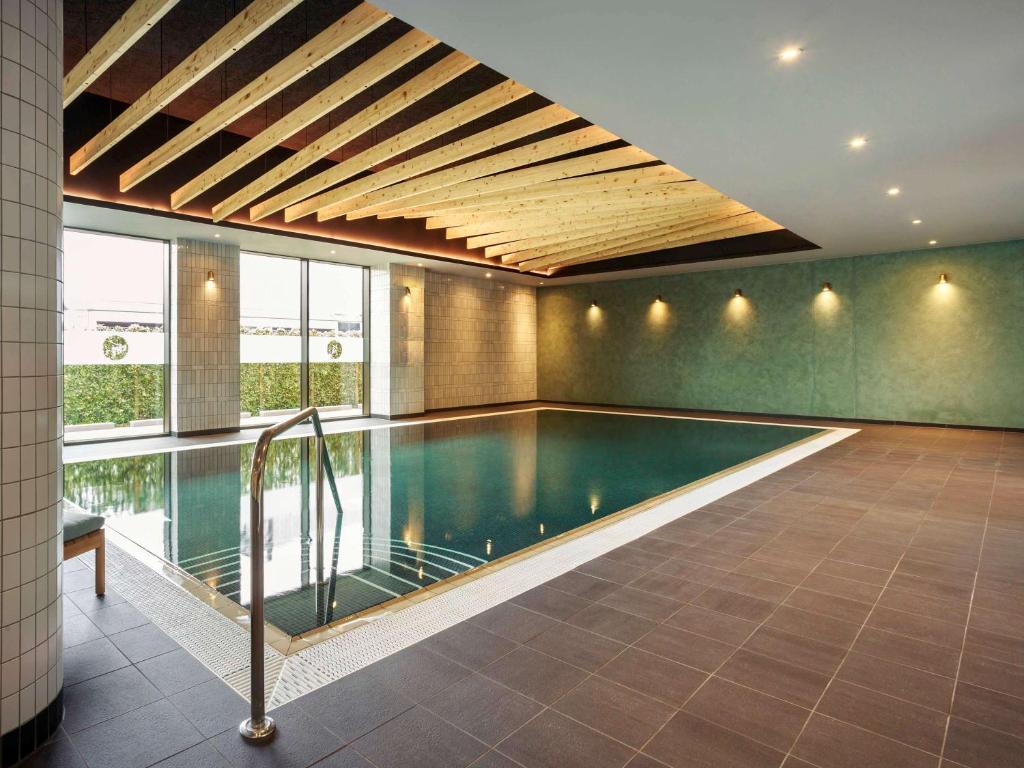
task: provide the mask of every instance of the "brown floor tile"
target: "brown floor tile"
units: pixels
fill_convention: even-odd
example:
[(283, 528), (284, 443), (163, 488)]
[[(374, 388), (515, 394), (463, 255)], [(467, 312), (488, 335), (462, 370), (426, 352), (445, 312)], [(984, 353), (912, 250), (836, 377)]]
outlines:
[(986, 609), (974, 606), (971, 613), (970, 622), (971, 627), (982, 631), (996, 633), (1024, 640), (1024, 613), (1011, 613)]
[(733, 572), (724, 577), (716, 584), (717, 588), (736, 592), (754, 597), (777, 604), (786, 598), (793, 588), (791, 585), (756, 577)]
[[(487, 746), (422, 707), (417, 707), (406, 712), (355, 741), (350, 749), (354, 749), (378, 768), (403, 768), (410, 765), (421, 765), (433, 768), (459, 768), (470, 764), (487, 751)], [(256, 758), (250, 757), (254, 764)]]
[(918, 615), (876, 606), (867, 622), (867, 626), (911, 637), (922, 641), (959, 649), (963, 646), (964, 627), (954, 624)]
[(584, 608), (591, 603), (587, 600), (547, 586), (541, 585), (510, 599), (512, 603), (558, 620), (563, 621)]
[(1007, 663), (1024, 666), (1024, 641), (1004, 635), (985, 631), (968, 626), (964, 649), (965, 653), (995, 659)]
[(792, 750), (793, 755), (822, 768), (865, 768), (869, 766), (883, 768), (936, 768), (938, 761), (937, 757), (881, 736), (820, 714), (814, 714)]
[(641, 747), (675, 712), (674, 707), (597, 676), (592, 676), (563, 697), (552, 706), (560, 712), (598, 731), (635, 748)]
[(606, 553), (603, 558), (628, 565), (643, 571), (650, 570), (669, 558), (651, 553), (631, 545), (624, 545)]
[(640, 650), (631, 648), (622, 653), (599, 670), (597, 674), (612, 681), (675, 706), (681, 706), (706, 678), (707, 674), (698, 670)]
[(519, 643), (525, 642), (554, 624), (554, 620), (548, 617), (510, 603), (504, 603), (497, 606), (469, 619), (470, 623), (509, 640)]
[(810, 708), (814, 706), (828, 682), (828, 676), (805, 668), (740, 649), (715, 673), (720, 677), (727, 679), (803, 707)]
[(911, 613), (960, 625), (966, 624), (969, 608), (969, 603), (963, 602), (953, 602), (921, 594), (893, 588), (884, 590), (879, 600), (878, 605), (885, 608)]
[(848, 538), (837, 545), (829, 554), (829, 558), (845, 562), (879, 569), (890, 570), (896, 567), (904, 548), (897, 545), (885, 545), (877, 541), (866, 539)]
[(896, 569), (896, 574), (913, 576), (931, 581), (955, 585), (968, 584), (973, 583), (974, 569), (959, 568), (954, 566), (921, 561), (905, 558)]
[(526, 768), (619, 768), (625, 765), (634, 754), (633, 750), (552, 710), (547, 710), (507, 738), (498, 746), (498, 750)]
[(595, 601), (620, 587), (618, 583), (595, 577), (576, 571), (570, 571), (548, 582), (548, 586), (591, 601)]
[(858, 581), (880, 587), (885, 585), (891, 573), (891, 569), (882, 569), (830, 559), (826, 559), (818, 567), (814, 573), (825, 576), (829, 576)]
[(850, 652), (837, 674), (837, 678), (945, 713), (949, 711), (954, 683), (953, 679), (860, 653)]
[(946, 714), (930, 709), (840, 680), (834, 680), (824, 695), (817, 711), (821, 713), (937, 755), (940, 753), (946, 724)]
[(732, 571), (735, 573), (753, 576), (795, 586), (805, 579), (810, 572), (809, 568), (773, 562), (753, 558), (749, 558)]
[(809, 589), (824, 594), (856, 601), (870, 605), (874, 603), (882, 592), (882, 587), (860, 581), (833, 576), (818, 571), (811, 574), (800, 584), (800, 588)]
[(756, 552), (752, 557), (758, 560), (806, 569), (810, 571), (818, 567), (822, 560), (822, 556), (780, 547), (770, 542)]
[(679, 712), (669, 722), (647, 745), (644, 752), (673, 768), (696, 768), (700, 766), (722, 766), (726, 768), (777, 768), (784, 758), (784, 754), (765, 745), (753, 741), (743, 736), (685, 712)]
[(957, 687), (953, 702), (953, 715), (1007, 733), (1024, 741), (1024, 699), (1019, 698), (985, 688), (978, 687), (961, 681)]
[(423, 703), (424, 706), (447, 721), (487, 744), (495, 745), (543, 709), (542, 705), (517, 693), (477, 673), (464, 679)]
[(727, 614), (750, 621), (761, 622), (771, 614), (776, 608), (775, 604), (753, 597), (712, 587), (711, 587), (692, 601), (694, 605)]
[(685, 605), (675, 614), (664, 622), (667, 625), (676, 627), (730, 644), (740, 644), (758, 627), (757, 623), (692, 605)]
[(869, 627), (865, 627), (851, 650), (951, 678), (955, 675), (959, 654), (955, 649), (924, 642), (905, 636), (883, 631)]
[(848, 648), (853, 642), (860, 628), (860, 624), (844, 621), (827, 616), (783, 605), (766, 621), (765, 626), (781, 630), (793, 634), (831, 644), (843, 648)]
[(635, 643), (635, 647), (704, 671), (712, 672), (736, 650), (736, 646), (724, 643), (674, 627), (662, 625), (656, 628)]
[(649, 572), (629, 584), (631, 588), (645, 591), (682, 603), (686, 602), (696, 597), (706, 589), (706, 585), (691, 582), (676, 578), (660, 572)]
[(811, 711), (717, 677), (713, 677), (697, 691), (684, 708), (685, 711), (739, 733), (749, 738), (784, 752), (788, 750), (795, 740)]
[(837, 669), (845, 654), (844, 649), (839, 647), (765, 626), (757, 630), (751, 638), (746, 641), (742, 647), (747, 650), (774, 658), (797, 666), (801, 666), (819, 673), (830, 675)]
[(541, 703), (550, 704), (587, 677), (587, 672), (524, 646), (483, 669), (482, 674)]
[(861, 625), (871, 610), (871, 605), (858, 601), (827, 594), (804, 588), (799, 588), (788, 597), (784, 605), (801, 610), (826, 616), (854, 624)]
[(616, 609), (602, 604), (593, 604), (571, 617), (568, 623), (581, 628), (623, 643), (633, 643), (656, 626), (655, 622)]
[(1021, 757), (1024, 753), (1024, 741), (1013, 737), (958, 718), (953, 716), (950, 720), (944, 753), (944, 757), (968, 768), (1019, 768), (1021, 764)]
[(965, 652), (961, 662), (959, 677), (960, 683), (968, 683), (1011, 695), (1024, 700), (1024, 666), (1015, 665)]
[(697, 546), (690, 549), (678, 558), (691, 563), (707, 566), (720, 570), (730, 571), (744, 561), (746, 556), (709, 549), (703, 546)]
[(618, 642), (565, 623), (559, 623), (537, 636), (527, 643), (528, 647), (535, 649), (573, 665), (593, 672), (623, 650), (626, 646)]
[(955, 602), (969, 602), (972, 592), (971, 583), (961, 584), (952, 584), (933, 581), (905, 573), (894, 574), (887, 586), (924, 595), (934, 598)]
[(662, 621), (677, 611), (681, 606), (680, 602), (632, 587), (624, 586), (601, 599), (600, 603), (643, 618), (658, 622)]
[(428, 638), (423, 643), (424, 647), (453, 660), (471, 669), (478, 670), (515, 649), (517, 644), (500, 636), (487, 631), (468, 622), (463, 622)]
[(578, 566), (575, 571), (620, 584), (625, 584), (633, 580), (643, 573), (643, 570), (631, 565), (604, 557), (600, 557)]

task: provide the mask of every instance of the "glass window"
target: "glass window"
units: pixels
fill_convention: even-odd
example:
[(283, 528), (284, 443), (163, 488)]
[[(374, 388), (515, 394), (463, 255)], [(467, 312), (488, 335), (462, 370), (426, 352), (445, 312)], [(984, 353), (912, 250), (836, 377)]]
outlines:
[(66, 442), (161, 434), (166, 433), (167, 338), (165, 334), (167, 306), (168, 246), (162, 241), (72, 230), (64, 230), (64, 418)]
[(246, 253), (240, 254), (240, 365), (241, 426), (272, 422), (301, 408), (302, 325), (301, 320), (301, 260)]
[(363, 415), (363, 375), (364, 353), (363, 324), (363, 268), (320, 262), (309, 262), (309, 404), (319, 408), (323, 418)]

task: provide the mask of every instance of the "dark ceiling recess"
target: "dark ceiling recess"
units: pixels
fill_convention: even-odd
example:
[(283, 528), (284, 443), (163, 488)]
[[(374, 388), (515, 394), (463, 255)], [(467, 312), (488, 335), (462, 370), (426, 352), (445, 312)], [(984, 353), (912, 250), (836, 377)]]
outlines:
[[(65, 168), (65, 191), (67, 196), (170, 213), (170, 193), (412, 29), (399, 19), (391, 19), (124, 193), (118, 191), (119, 175), (358, 5), (357, 0), (305, 0), (75, 176)], [(66, 108), (65, 116), (65, 158), (80, 148), (248, 4), (242, 0), (181, 0)], [(467, 249), (465, 238), (446, 239), (445, 229), (425, 229), (423, 219), (336, 218), (319, 223), (313, 215), (286, 224), (281, 212), (253, 224), (246, 206), (225, 220), (232, 224), (371, 245), (502, 268), (501, 259), (485, 258), (482, 248)], [(211, 207), (453, 52), (444, 43), (434, 46), (175, 211), (174, 215), (209, 219)], [(265, 199), (426, 120), (505, 80), (504, 76), (480, 64), (361, 135), (260, 198)], [(784, 229), (761, 234), (566, 267), (555, 276), (749, 255), (752, 250), (765, 253), (817, 247)], [(64, 0), (65, 68), (69, 70), (131, 5), (131, 0)], [(504, 123), (551, 103), (534, 93), (422, 143), (363, 172), (363, 177)], [(577, 119), (457, 161), (453, 166), (589, 126), (585, 120)], [(619, 140), (561, 156), (557, 160), (629, 145)]]

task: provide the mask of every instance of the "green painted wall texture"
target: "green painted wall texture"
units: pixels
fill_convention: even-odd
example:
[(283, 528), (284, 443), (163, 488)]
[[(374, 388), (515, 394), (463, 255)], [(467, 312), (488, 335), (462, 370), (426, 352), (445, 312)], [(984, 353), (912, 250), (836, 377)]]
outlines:
[[(538, 304), (538, 357), (539, 397), (548, 400), (1024, 428), (1024, 241), (1008, 242), (645, 278), (540, 289)], [(938, 273), (948, 272), (950, 283), (941, 287)], [(824, 280), (832, 283), (832, 293), (820, 293)], [(742, 289), (745, 299), (731, 299), (735, 288)], [(665, 303), (653, 303), (659, 293)]]

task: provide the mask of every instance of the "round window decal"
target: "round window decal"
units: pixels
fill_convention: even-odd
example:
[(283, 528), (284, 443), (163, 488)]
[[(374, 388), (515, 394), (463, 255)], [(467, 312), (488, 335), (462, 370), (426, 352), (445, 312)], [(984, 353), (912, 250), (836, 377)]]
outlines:
[(331, 339), (327, 345), (327, 351), (329, 356), (333, 359), (339, 359), (342, 353), (342, 345), (337, 339)]
[(103, 340), (103, 352), (104, 356), (111, 360), (116, 361), (122, 360), (128, 354), (128, 344), (124, 337), (119, 335), (112, 335)]

